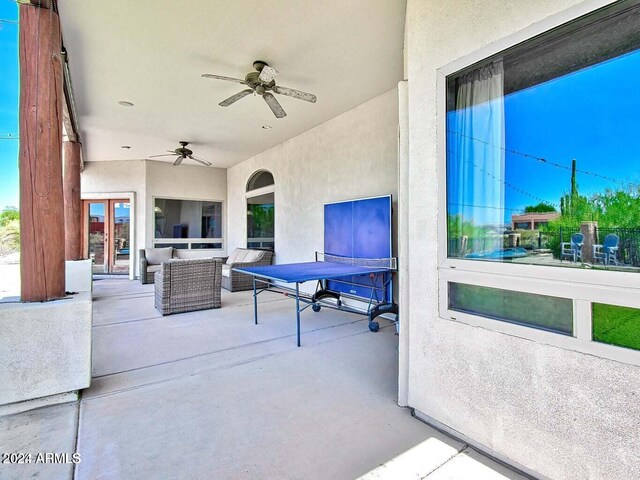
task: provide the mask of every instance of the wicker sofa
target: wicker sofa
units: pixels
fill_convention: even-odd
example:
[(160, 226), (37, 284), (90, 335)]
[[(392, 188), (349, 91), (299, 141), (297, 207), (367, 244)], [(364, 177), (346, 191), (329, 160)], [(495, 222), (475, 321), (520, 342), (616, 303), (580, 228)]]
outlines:
[(222, 265), (222, 287), (232, 292), (244, 290), (249, 290), (253, 288), (253, 277), (233, 271), (234, 268), (247, 267), (263, 265), (270, 265), (273, 257), (273, 252), (268, 250), (257, 250), (240, 248), (236, 248), (228, 257), (225, 264)]
[(163, 262), (160, 270), (155, 273), (155, 307), (164, 315), (221, 307), (221, 290), (222, 258), (205, 258), (203, 259), (174, 259)]
[(184, 259), (211, 258), (219, 256), (220, 251), (215, 249), (176, 249), (172, 247), (166, 247), (164, 248), (152, 248), (139, 250), (139, 268), (140, 280), (142, 284), (149, 284), (154, 283), (155, 273), (159, 271), (163, 262), (173, 259)]

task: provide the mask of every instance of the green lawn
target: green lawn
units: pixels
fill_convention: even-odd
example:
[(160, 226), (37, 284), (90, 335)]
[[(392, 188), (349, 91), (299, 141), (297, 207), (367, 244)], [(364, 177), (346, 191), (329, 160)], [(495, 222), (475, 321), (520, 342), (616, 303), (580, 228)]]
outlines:
[(592, 307), (593, 331), (593, 340), (604, 343), (640, 350), (640, 309), (631, 308), (594, 303), (593, 302)]

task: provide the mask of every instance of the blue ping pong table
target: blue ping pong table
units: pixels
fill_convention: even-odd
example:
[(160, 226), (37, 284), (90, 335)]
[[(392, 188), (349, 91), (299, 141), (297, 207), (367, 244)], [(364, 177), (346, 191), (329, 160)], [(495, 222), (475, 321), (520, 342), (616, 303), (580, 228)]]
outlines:
[[(375, 333), (380, 327), (374, 318), (385, 313), (398, 314), (398, 306), (393, 301), (389, 291), (391, 287), (391, 274), (395, 268), (388, 264), (383, 266), (375, 266), (375, 262), (362, 262), (370, 265), (357, 265), (332, 261), (309, 262), (238, 268), (233, 269), (237, 272), (253, 276), (254, 314), (254, 322), (258, 325), (258, 311), (257, 296), (264, 291), (272, 291), (294, 297), (296, 305), (297, 346), (300, 347), (300, 313), (309, 307), (315, 312), (319, 312), (322, 306), (347, 312), (367, 315), (369, 320), (369, 329)], [(342, 304), (341, 293), (327, 288), (326, 280), (343, 279), (347, 277), (369, 278), (371, 291), (366, 310), (358, 309)], [(300, 291), (300, 284), (308, 281), (317, 281), (316, 292), (312, 295)], [(286, 287), (281, 284), (295, 284), (295, 288)]]

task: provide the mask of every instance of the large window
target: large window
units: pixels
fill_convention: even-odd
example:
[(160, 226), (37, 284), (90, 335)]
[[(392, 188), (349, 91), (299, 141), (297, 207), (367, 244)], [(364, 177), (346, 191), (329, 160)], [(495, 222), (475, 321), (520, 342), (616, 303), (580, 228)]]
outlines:
[(172, 246), (176, 248), (222, 248), (222, 202), (156, 198), (154, 207), (155, 221), (155, 229), (154, 242), (156, 246)]
[(258, 248), (274, 250), (275, 246), (274, 232), (275, 228), (275, 204), (274, 181), (273, 176), (270, 172), (262, 170), (255, 173), (249, 180), (247, 184), (247, 248)]
[(618, 2), (562, 25), (552, 17), (513, 36), (528, 41), (517, 43), (505, 39), (485, 48), (485, 60), (478, 51), (439, 70), (439, 82), (445, 100), (440, 106), (439, 152), (445, 177), (440, 179), (446, 207), (440, 211), (439, 300), (440, 316), (543, 342), (640, 365), (640, 248), (640, 137), (637, 133), (640, 92), (636, 85), (640, 67), (640, 5), (636, 2)]
[(474, 260), (640, 272), (640, 136), (637, 131), (640, 96), (637, 81), (640, 70), (640, 7), (628, 8), (629, 2), (620, 2), (627, 5), (589, 16), (510, 49), (447, 77), (447, 220), (449, 257)]

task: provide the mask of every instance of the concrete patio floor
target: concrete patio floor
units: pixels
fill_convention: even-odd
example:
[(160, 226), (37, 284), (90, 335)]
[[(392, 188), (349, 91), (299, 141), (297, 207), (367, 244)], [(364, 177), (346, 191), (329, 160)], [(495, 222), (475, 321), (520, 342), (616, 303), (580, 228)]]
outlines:
[(0, 465), (0, 479), (44, 478), (48, 479), (351, 479), (363, 476), (368, 479), (517, 479), (524, 478), (413, 418), (410, 411), (396, 405), (398, 337), (392, 324), (383, 320), (380, 332), (370, 333), (364, 317), (326, 309), (316, 314), (307, 309), (302, 316), (302, 348), (295, 347), (295, 318), (293, 301), (274, 294), (260, 295), (260, 325), (254, 325), (251, 292), (223, 293), (221, 309), (161, 317), (153, 307), (153, 286), (121, 278), (98, 279), (94, 284), (93, 381), (78, 402), (52, 406), (0, 418), (0, 452), (31, 452), (81, 453), (81, 463), (57, 465)]

